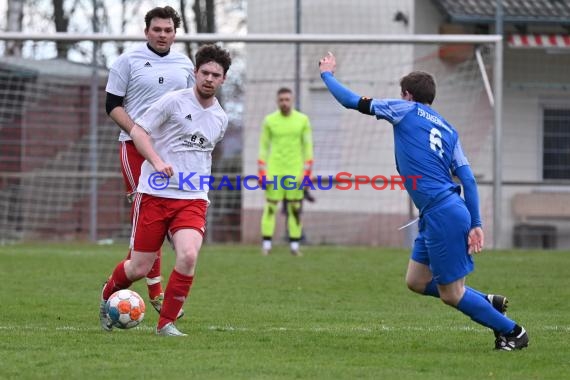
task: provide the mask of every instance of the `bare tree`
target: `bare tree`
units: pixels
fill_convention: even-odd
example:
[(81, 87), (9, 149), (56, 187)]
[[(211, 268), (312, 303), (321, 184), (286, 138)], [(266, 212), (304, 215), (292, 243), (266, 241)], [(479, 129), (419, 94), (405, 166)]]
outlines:
[[(70, 16), (65, 13), (64, 6), (64, 0), (52, 0), (53, 8), (53, 18), (55, 25), (56, 32), (66, 32), (68, 31)], [(67, 58), (67, 55), (70, 48), (69, 44), (64, 42), (60, 41), (56, 42), (57, 56), (59, 58)]]
[(214, 0), (195, 0), (193, 8), (195, 16), (196, 28), (197, 33), (216, 33), (215, 16), (215, 5)]
[[(143, 23), (143, 16), (138, 16), (140, 12), (142, 1), (140, 0), (132, 1), (134, 0), (121, 0), (120, 30), (120, 34), (122, 35), (126, 34), (128, 22), (133, 19), (137, 20), (137, 22)], [(116, 42), (117, 52), (120, 56), (125, 50), (125, 44), (122, 42)], [(138, 15), (134, 18), (133, 15)]]
[[(215, 20), (216, 20), (215, 13), (215, 4), (214, 0), (195, 0), (192, 8), (194, 15), (195, 27), (196, 33), (215, 33), (216, 29)], [(188, 15), (186, 11), (188, 4), (186, 0), (180, 0), (179, 5), (183, 30), (187, 34), (191, 33), (191, 29)], [(186, 42), (185, 46), (186, 53), (192, 60), (193, 54), (192, 46), (190, 42)]]
[[(184, 34), (188, 34), (191, 32), (186, 11), (186, 4), (187, 6), (186, 0), (180, 0), (180, 15), (184, 32), (186, 33)], [(185, 47), (185, 50), (187, 55), (193, 60), (193, 54), (191, 44), (190, 42), (186, 42), (184, 43)]]
[[(87, 32), (98, 33), (110, 29), (107, 9), (103, 0), (73, 0), (71, 7), (66, 12), (65, 3), (69, 4), (72, 0), (52, 0), (53, 10), (53, 19), (56, 32)], [(71, 50), (82, 57), (82, 60), (91, 61), (94, 52), (92, 43), (78, 42), (79, 43), (56, 42), (56, 51), (57, 57), (67, 59)], [(99, 48), (95, 50), (97, 55), (96, 60), (105, 63), (106, 59), (101, 49)], [(83, 21), (71, 23), (70, 20), (74, 19)]]
[[(23, 18), (24, 0), (8, 0), (7, 17), (7, 31), (14, 32), (21, 32), (23, 29)], [(6, 56), (22, 56), (22, 48), (23, 44), (22, 41), (9, 41), (6, 45)]]

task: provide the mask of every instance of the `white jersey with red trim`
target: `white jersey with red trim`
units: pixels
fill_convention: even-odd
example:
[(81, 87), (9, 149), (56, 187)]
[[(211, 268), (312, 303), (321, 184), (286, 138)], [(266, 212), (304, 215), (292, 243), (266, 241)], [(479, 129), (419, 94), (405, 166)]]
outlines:
[[(135, 120), (143, 115), (147, 108), (165, 94), (171, 91), (193, 87), (195, 79), (193, 62), (185, 55), (171, 50), (167, 55), (161, 56), (149, 49), (148, 44), (142, 44), (136, 48), (121, 55), (113, 64), (110, 70), (106, 91), (117, 96), (124, 97), (123, 107), (132, 120)], [(121, 129), (119, 141), (126, 141), (131, 140), (130, 136)]]
[(208, 201), (208, 183), (211, 179), (212, 152), (216, 144), (222, 140), (228, 125), (228, 117), (215, 97), (214, 104), (204, 109), (197, 99), (193, 88), (171, 92), (165, 95), (157, 102), (153, 104), (141, 118), (134, 121), (140, 126), (151, 136), (155, 150), (165, 163), (172, 165), (174, 172), (174, 176), (166, 179), (160, 178), (148, 160), (143, 163), (137, 191), (161, 197), (180, 199), (203, 199)]

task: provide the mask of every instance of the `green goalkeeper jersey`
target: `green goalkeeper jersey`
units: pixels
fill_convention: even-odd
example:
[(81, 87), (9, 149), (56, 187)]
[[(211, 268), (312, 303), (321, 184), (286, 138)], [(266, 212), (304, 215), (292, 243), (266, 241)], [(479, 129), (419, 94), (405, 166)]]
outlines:
[(263, 124), (260, 141), (259, 154), (259, 159), (267, 164), (267, 172), (269, 176), (293, 175), (298, 176), (302, 175), (305, 162), (313, 160), (312, 130), (308, 116), (293, 109), (288, 116), (284, 116), (279, 110), (266, 116)]

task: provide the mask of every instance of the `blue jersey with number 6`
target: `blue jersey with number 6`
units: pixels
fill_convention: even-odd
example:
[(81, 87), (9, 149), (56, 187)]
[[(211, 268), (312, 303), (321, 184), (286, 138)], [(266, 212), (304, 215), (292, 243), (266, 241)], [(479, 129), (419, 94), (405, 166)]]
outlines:
[(434, 110), (428, 106), (414, 102), (396, 99), (373, 99), (371, 103), (371, 111), (377, 118), (386, 120), (393, 125), (394, 131), (395, 156), (397, 169), (401, 176), (406, 178), (405, 186), (417, 208), (422, 212), (426, 211), (435, 199), (445, 192), (450, 191), (460, 192), (460, 186), (453, 181), (451, 175), (459, 167), (469, 163), (462, 150), (457, 131), (441, 116)]

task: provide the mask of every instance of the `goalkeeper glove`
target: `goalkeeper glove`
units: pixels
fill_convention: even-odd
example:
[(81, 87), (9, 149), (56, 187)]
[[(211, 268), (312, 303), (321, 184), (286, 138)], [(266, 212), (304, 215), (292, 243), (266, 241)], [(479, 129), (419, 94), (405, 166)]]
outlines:
[(304, 165), (303, 178), (308, 177), (311, 179), (312, 173), (313, 160), (307, 160)]
[(259, 186), (263, 188), (263, 179), (266, 178), (267, 174), (266, 168), (266, 164), (263, 160), (259, 160), (257, 161), (258, 165), (258, 180)]

